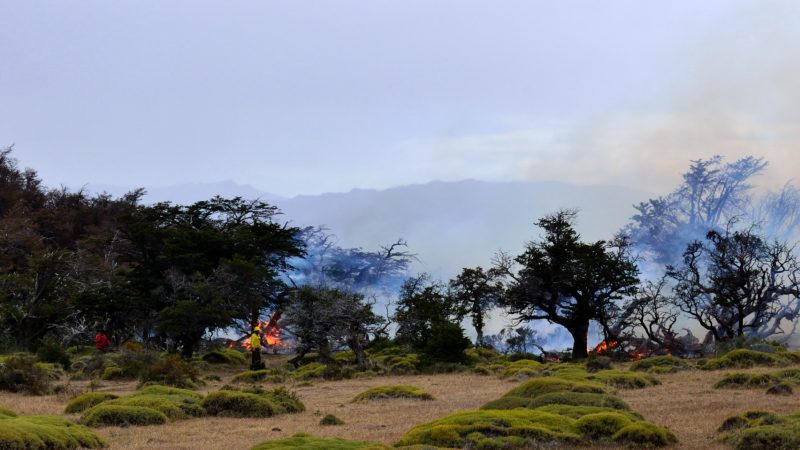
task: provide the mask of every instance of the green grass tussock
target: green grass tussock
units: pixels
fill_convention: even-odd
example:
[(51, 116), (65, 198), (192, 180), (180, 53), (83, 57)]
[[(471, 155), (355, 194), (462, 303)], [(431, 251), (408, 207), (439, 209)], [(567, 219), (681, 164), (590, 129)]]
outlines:
[(540, 375), (540, 372), (544, 365), (538, 361), (525, 359), (521, 359), (510, 363), (504, 368), (501, 374), (501, 378), (518, 378), (518, 379), (534, 377)]
[(628, 370), (635, 371), (644, 371), (652, 373), (668, 373), (686, 369), (689, 367), (689, 363), (684, 359), (669, 355), (664, 356), (655, 356), (641, 359), (632, 363)]
[(434, 400), (433, 396), (428, 392), (418, 387), (407, 385), (385, 385), (371, 388), (357, 395), (352, 402), (401, 398), (424, 400)]
[(285, 373), (278, 369), (261, 369), (263, 370), (249, 371), (245, 371), (234, 376), (232, 380), (235, 383), (254, 383), (263, 382), (282, 383), (285, 379)]
[(722, 434), (722, 438), (733, 445), (736, 450), (787, 450), (800, 448), (800, 412), (781, 416), (770, 411), (752, 410), (725, 419), (717, 431)]
[(68, 402), (65, 408), (65, 414), (71, 414), (80, 413), (103, 402), (119, 398), (116, 394), (100, 392), (87, 392), (77, 396)]
[(269, 417), (280, 414), (300, 412), (305, 410), (305, 406), (294, 394), (283, 388), (268, 390), (257, 389), (245, 390), (238, 390), (227, 388), (210, 394), (203, 400), (202, 406), (209, 415), (231, 417)]
[(319, 425), (324, 426), (334, 426), (343, 425), (345, 422), (338, 417), (332, 414), (327, 414), (320, 420)]
[(335, 438), (317, 438), (302, 434), (297, 434), (289, 438), (261, 443), (252, 448), (251, 450), (390, 450), (391, 447), (376, 443), (357, 441), (353, 441)]
[(769, 353), (745, 349), (738, 349), (729, 352), (719, 357), (708, 360), (705, 364), (700, 367), (703, 370), (716, 370), (732, 368), (748, 368), (758, 366), (782, 366), (787, 365), (791, 362), (779, 354)]
[(317, 378), (323, 378), (326, 372), (327, 367), (325, 364), (317, 362), (314, 362), (307, 364), (300, 367), (295, 371), (291, 374), (294, 379), (301, 380), (305, 380)]
[(537, 378), (529, 380), (508, 392), (504, 397), (521, 397), (532, 398), (544, 394), (563, 391), (589, 393), (603, 394), (608, 392), (608, 388), (602, 384), (582, 380), (578, 380), (550, 377), (545, 378)]
[(640, 389), (661, 384), (659, 380), (652, 375), (616, 370), (605, 370), (591, 374), (587, 378), (587, 380), (594, 381), (599, 381), (619, 389)]
[(536, 396), (527, 407), (533, 408), (551, 404), (579, 406), (591, 406), (615, 409), (625, 411), (630, 410), (630, 406), (625, 402), (617, 397), (612, 395), (582, 392), (554, 392)]
[(226, 349), (213, 350), (201, 356), (201, 360), (207, 363), (212, 364), (243, 365), (247, 363), (247, 357), (245, 353), (234, 349)]
[(158, 425), (167, 423), (168, 417), (160, 411), (151, 408), (139, 406), (115, 405), (104, 403), (106, 404), (100, 404), (86, 411), (82, 417), (81, 422), (86, 425), (91, 427), (112, 426), (135, 426)]
[(85, 448), (99, 448), (107, 446), (106, 442), (99, 436), (85, 426), (79, 425), (60, 417), (52, 416), (20, 416), (16, 417), (0, 416), (0, 448), (12, 450), (55, 450)]
[(634, 422), (628, 415), (612, 412), (601, 412), (599, 413), (588, 414), (577, 419), (576, 426), (581, 433), (588, 438), (594, 440), (607, 439)]
[(614, 442), (629, 445), (636, 448), (660, 447), (673, 444), (677, 442), (677, 438), (673, 432), (666, 428), (658, 426), (648, 422), (637, 422), (624, 427), (614, 434), (611, 438)]

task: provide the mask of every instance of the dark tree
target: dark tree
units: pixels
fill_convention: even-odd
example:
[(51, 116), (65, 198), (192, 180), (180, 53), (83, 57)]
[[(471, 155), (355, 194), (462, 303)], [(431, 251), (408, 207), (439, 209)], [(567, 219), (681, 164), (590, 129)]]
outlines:
[(783, 330), (784, 321), (789, 321), (794, 326), (795, 320), (800, 314), (800, 265), (791, 247), (777, 241), (769, 242), (751, 231), (728, 231), (722, 232), (710, 231), (704, 241), (696, 241), (690, 244), (685, 251), (682, 265), (668, 268), (668, 275), (676, 281), (675, 298), (678, 307), (701, 326), (712, 333), (717, 342), (722, 342), (746, 335), (766, 338), (781, 334), (788, 336), (792, 333)]
[(485, 271), (480, 267), (474, 268), (464, 268), (456, 278), (451, 280), (449, 284), (453, 298), (459, 303), (461, 309), (468, 312), (477, 334), (477, 345), (484, 345), (483, 332), (488, 312), (498, 304), (503, 291), (503, 286), (498, 273), (492, 269)]
[[(563, 210), (538, 220), (537, 225), (545, 231), (544, 239), (538, 242), (529, 242), (526, 246), (526, 251), (514, 260), (503, 254), (498, 257), (496, 269), (509, 278), (508, 288), (501, 302), (510, 312), (517, 315), (520, 321), (547, 320), (565, 327), (574, 339), (572, 355), (574, 359), (585, 359), (588, 353), (587, 344), (589, 325), (592, 320), (601, 321), (610, 316), (610, 311), (618, 301), (635, 292), (638, 281), (638, 268), (629, 254), (629, 243), (620, 236), (610, 241), (582, 242), (573, 225), (576, 211)], [(521, 267), (515, 272), (514, 261)]]

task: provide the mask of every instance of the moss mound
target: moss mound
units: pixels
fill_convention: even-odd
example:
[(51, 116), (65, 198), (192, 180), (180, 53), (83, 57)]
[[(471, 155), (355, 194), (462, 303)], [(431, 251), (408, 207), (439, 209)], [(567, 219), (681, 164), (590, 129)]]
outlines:
[(398, 398), (404, 398), (424, 400), (434, 400), (433, 396), (428, 392), (420, 388), (409, 385), (385, 385), (371, 388), (357, 395), (353, 400), (355, 402), (373, 400), (393, 399)]
[(738, 415), (726, 418), (718, 430), (722, 435), (723, 439), (733, 444), (737, 450), (763, 450), (772, 449), (787, 450), (800, 448), (800, 413), (781, 416), (769, 411), (751, 410)]
[(247, 363), (247, 356), (242, 352), (232, 349), (224, 349), (222, 350), (213, 350), (203, 355), (200, 359), (210, 364), (219, 364), (242, 365)]
[(87, 428), (62, 418), (53, 416), (26, 416), (14, 417), (2, 416), (0, 420), (0, 448), (12, 450), (54, 450), (84, 448), (101, 448), (107, 445), (103, 439)]
[(160, 412), (172, 420), (178, 420), (193, 417), (200, 417), (206, 414), (201, 405), (202, 395), (191, 390), (155, 385), (146, 387), (134, 394), (105, 402), (102, 404), (111, 405), (143, 407), (152, 409)]
[(745, 349), (738, 349), (727, 353), (717, 358), (710, 359), (700, 368), (704, 370), (717, 370), (729, 368), (748, 368), (758, 366), (780, 366), (789, 364), (789, 360), (777, 354), (763, 352)]
[(455, 413), (429, 423), (416, 426), (409, 431), (397, 442), (396, 446), (423, 445), (451, 448), (522, 448), (553, 443), (576, 444), (583, 440), (576, 427), (576, 419), (540, 411), (519, 409), (517, 410), (496, 410), (464, 411)]
[(344, 421), (336, 416), (332, 414), (327, 414), (320, 420), (319, 425), (326, 426), (332, 426), (343, 425)]
[(667, 429), (647, 422), (637, 422), (624, 427), (614, 434), (611, 438), (615, 442), (634, 446), (638, 448), (647, 447), (660, 447), (669, 445), (677, 442), (677, 438), (674, 433)]
[(151, 408), (139, 406), (113, 405), (105, 403), (106, 404), (100, 404), (86, 411), (81, 419), (82, 423), (92, 427), (109, 426), (137, 426), (165, 424), (168, 420), (167, 416), (161, 412)]
[(64, 412), (68, 414), (80, 413), (96, 405), (106, 401), (119, 398), (119, 396), (111, 393), (93, 392), (87, 392), (76, 397), (69, 401)]
[(630, 411), (625, 411), (606, 407), (588, 406), (583, 405), (579, 406), (574, 405), (550, 404), (534, 408), (537, 410), (565, 416), (577, 419), (590, 414), (605, 413), (612, 413), (624, 415), (633, 421), (638, 421), (643, 420), (643, 417), (638, 413)]
[(501, 374), (502, 378), (522, 378), (539, 376), (544, 364), (534, 360), (522, 359), (510, 363), (504, 368)]
[(613, 412), (601, 412), (599, 413), (588, 414), (577, 419), (576, 426), (579, 431), (585, 436), (591, 439), (608, 439), (621, 430), (634, 422), (630, 417), (624, 414)]
[(619, 389), (639, 389), (662, 384), (655, 376), (647, 374), (633, 373), (628, 371), (612, 370), (605, 370), (590, 375), (586, 378), (589, 380), (602, 382)]
[(767, 389), (766, 393), (770, 395), (793, 395), (793, 389), (791, 384), (785, 381), (783, 381), (774, 385)]
[(268, 390), (255, 389), (251, 390), (236, 390), (228, 388), (210, 394), (202, 401), (202, 406), (209, 415), (232, 417), (269, 417), (280, 414), (304, 411), (305, 407), (299, 399), (292, 393), (283, 388)]
[(668, 355), (666, 356), (656, 356), (646, 358), (633, 362), (629, 368), (632, 371), (645, 371), (653, 373), (666, 373), (673, 372), (685, 369), (689, 367), (688, 362), (683, 359), (674, 356)]
[(543, 394), (565, 391), (572, 392), (593, 393), (600, 394), (607, 393), (607, 389), (604, 385), (594, 382), (553, 377), (530, 379), (516, 388), (508, 392), (504, 397), (518, 397), (533, 398)]
[(275, 369), (261, 369), (263, 370), (249, 371), (245, 371), (234, 376), (232, 380), (235, 383), (252, 383), (263, 382), (282, 383), (285, 379), (285, 375), (281, 370)]
[(750, 374), (738, 372), (727, 374), (713, 386), (718, 389), (763, 388), (769, 386), (767, 390), (767, 394), (784, 395), (790, 395), (793, 391), (793, 385), (800, 382), (800, 370), (796, 369), (786, 369), (773, 372), (757, 374)]
[(591, 406), (615, 409), (625, 411), (630, 410), (630, 406), (625, 402), (617, 397), (606, 394), (602, 394), (582, 392), (553, 392), (551, 393), (543, 394), (532, 399), (528, 407), (532, 408), (552, 404), (579, 406)]
[(304, 380), (316, 378), (323, 378), (326, 372), (327, 367), (324, 363), (314, 362), (299, 367), (296, 371), (292, 373), (292, 377), (298, 380)]
[(289, 438), (261, 443), (252, 448), (251, 450), (390, 450), (390, 447), (380, 444), (368, 442), (356, 441), (352, 441), (341, 439), (333, 439), (317, 438), (302, 434), (298, 434)]

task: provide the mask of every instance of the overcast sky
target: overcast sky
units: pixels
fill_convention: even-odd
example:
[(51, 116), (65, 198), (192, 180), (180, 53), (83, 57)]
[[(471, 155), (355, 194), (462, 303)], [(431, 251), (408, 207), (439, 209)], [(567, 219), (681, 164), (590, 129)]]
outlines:
[(624, 185), (659, 192), (673, 187), (689, 160), (720, 153), (731, 158), (750, 153), (765, 157), (773, 163), (763, 182), (772, 186), (784, 183), (800, 170), (800, 1), (602, 1), (288, 1), (0, 0), (0, 145), (15, 144), (17, 159), (39, 171), (47, 184), (77, 186), (87, 183), (150, 187), (229, 179), (282, 195), (392, 186), (434, 180), (553, 180)]

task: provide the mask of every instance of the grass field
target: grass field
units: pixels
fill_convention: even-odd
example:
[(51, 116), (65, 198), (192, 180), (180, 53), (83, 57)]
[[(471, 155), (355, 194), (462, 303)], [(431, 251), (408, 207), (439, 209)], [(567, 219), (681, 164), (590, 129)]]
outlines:
[[(285, 385), (297, 393), (307, 407), (304, 413), (282, 415), (266, 419), (218, 418), (190, 419), (157, 426), (99, 428), (99, 433), (108, 439), (112, 449), (150, 449), (245, 450), (262, 441), (290, 436), (298, 432), (306, 432), (317, 436), (376, 441), (391, 444), (414, 425), (430, 421), (459, 410), (474, 409), (500, 396), (519, 383), (493, 377), (471, 374), (443, 374), (435, 375), (398, 376), (336, 381), (313, 381), (311, 385), (290, 382)], [(650, 421), (668, 427), (677, 434), (680, 441), (673, 449), (725, 449), (730, 447), (716, 441), (716, 429), (725, 417), (748, 409), (759, 408), (784, 413), (800, 410), (800, 393), (789, 396), (772, 396), (765, 394), (765, 389), (742, 390), (714, 389), (712, 385), (728, 371), (707, 371), (692, 370), (660, 376), (662, 385), (636, 390), (619, 390), (617, 394)], [(62, 414), (70, 393), (38, 397), (0, 392), (0, 405), (24, 414)], [(410, 384), (428, 390), (436, 400), (426, 401), (398, 399), (368, 402), (352, 402), (353, 397), (368, 388), (386, 384)], [(103, 382), (99, 390), (123, 394), (132, 392), (137, 387), (135, 382), (110, 382)], [(340, 426), (320, 426), (319, 421), (322, 415), (333, 413), (346, 423)], [(204, 392), (216, 389), (230, 379), (232, 373), (221, 373), (223, 381), (206, 385)], [(73, 382), (69, 390), (80, 393), (88, 388), (88, 382)], [(754, 373), (765, 372), (773, 369), (761, 368), (744, 371)], [(580, 447), (588, 449), (608, 447)]]

